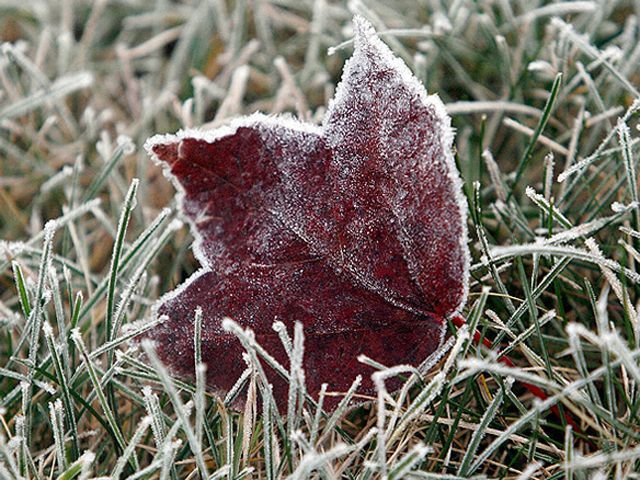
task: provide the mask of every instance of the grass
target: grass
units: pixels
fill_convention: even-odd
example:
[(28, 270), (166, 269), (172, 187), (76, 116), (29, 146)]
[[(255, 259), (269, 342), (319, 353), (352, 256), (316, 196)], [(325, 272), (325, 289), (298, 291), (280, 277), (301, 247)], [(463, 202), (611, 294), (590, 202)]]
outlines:
[[(511, 2), (482, 0), (457, 2), (282, 0), (116, 2), (0, 2), (0, 262), (0, 478), (352, 478), (638, 478), (640, 470), (640, 216), (637, 179), (640, 70), (640, 4), (636, 1)], [(426, 378), (393, 367), (374, 374), (380, 395), (370, 405), (329, 415), (307, 400), (299, 371), (280, 368), (291, 381), (289, 415), (281, 416), (267, 400), (258, 412), (255, 398), (272, 396), (260, 369), (240, 380), (250, 382), (250, 397), (243, 412), (235, 412), (203, 388), (201, 367), (194, 383), (172, 377), (155, 356), (152, 345), (130, 341), (151, 327), (150, 305), (197, 268), (189, 249), (191, 237), (176, 215), (173, 191), (140, 147), (151, 134), (204, 124), (215, 126), (240, 113), (286, 111), (319, 122), (351, 47), (350, 19), (356, 11), (372, 21), (382, 37), (428, 87), (443, 98), (457, 128), (456, 154), (469, 202), (473, 265), (466, 328), (451, 327), (450, 350)], [(255, 362), (272, 362), (249, 333), (229, 322)], [(297, 363), (302, 355), (302, 331), (278, 330)], [(401, 373), (408, 379), (400, 392), (386, 393), (384, 379)], [(533, 398), (522, 382), (543, 388), (550, 396), (542, 401)], [(492, 343), (490, 349), (471, 341), (475, 329)], [(505, 352), (515, 361), (512, 368), (496, 361)]]

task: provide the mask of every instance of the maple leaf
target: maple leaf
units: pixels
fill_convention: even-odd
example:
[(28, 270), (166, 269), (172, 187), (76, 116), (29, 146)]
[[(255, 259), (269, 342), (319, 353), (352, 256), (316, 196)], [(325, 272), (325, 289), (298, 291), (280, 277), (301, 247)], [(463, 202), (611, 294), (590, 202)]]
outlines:
[[(203, 267), (175, 290), (159, 300), (154, 313), (169, 318), (152, 332), (161, 358), (178, 374), (191, 375), (194, 370), (193, 323), (195, 308), (203, 308), (202, 356), (207, 365), (207, 384), (220, 393), (229, 391), (246, 367), (242, 358), (243, 349), (238, 339), (221, 327), (225, 316), (254, 331), (257, 341), (283, 365), (288, 365), (287, 354), (272, 324), (280, 320), (291, 330), (295, 321), (303, 323), (305, 338), (304, 365), (308, 392), (315, 397), (325, 381), (333, 392), (346, 392), (357, 374), (363, 375), (362, 395), (375, 392), (369, 377), (374, 370), (356, 360), (361, 353), (387, 366), (404, 363), (418, 366), (441, 349), (446, 326), (445, 319), (458, 313), (466, 301), (469, 261), (466, 226), (466, 205), (451, 151), (453, 132), (443, 104), (437, 96), (428, 94), (402, 61), (394, 56), (365, 19), (354, 17), (355, 47), (321, 127), (300, 122), (288, 116), (250, 115), (215, 131), (191, 130), (151, 138), (145, 146), (155, 160), (161, 163), (179, 192), (179, 203), (195, 238), (194, 253)], [(281, 409), (286, 402), (287, 384), (271, 370), (266, 369)], [(340, 397), (329, 397), (325, 404), (329, 410), (337, 405)]]

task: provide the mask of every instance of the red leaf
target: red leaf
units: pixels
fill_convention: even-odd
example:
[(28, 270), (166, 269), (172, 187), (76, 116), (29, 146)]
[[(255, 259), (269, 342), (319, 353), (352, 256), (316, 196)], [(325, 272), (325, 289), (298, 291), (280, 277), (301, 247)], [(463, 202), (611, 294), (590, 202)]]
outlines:
[[(245, 368), (240, 342), (220, 326), (224, 316), (254, 330), (258, 342), (282, 364), (288, 366), (285, 350), (271, 325), (282, 320), (291, 332), (295, 320), (303, 323), (305, 336), (304, 364), (308, 391), (315, 396), (325, 381), (330, 391), (345, 392), (359, 373), (364, 379), (360, 393), (372, 394), (371, 369), (356, 361), (362, 353), (385, 365), (410, 364), (418, 366), (441, 347), (445, 329), (444, 319), (460, 311), (466, 299), (468, 271), (466, 204), (461, 192), (461, 183), (450, 151), (453, 133), (443, 105), (437, 96), (429, 96), (403, 63), (379, 39), (368, 22), (355, 17), (355, 53), (345, 66), (343, 77), (321, 127), (301, 123), (290, 117), (254, 114), (215, 131), (190, 130), (151, 138), (145, 146), (180, 192), (180, 204), (195, 237), (194, 252), (204, 267), (176, 290), (161, 298), (155, 313), (170, 317), (151, 334), (158, 341), (161, 358), (179, 374), (190, 375), (193, 370), (193, 320), (196, 307), (203, 308), (203, 358), (208, 365), (208, 385), (222, 392), (228, 391)], [(269, 370), (280, 407), (286, 403), (286, 384)], [(334, 407), (340, 399), (329, 397), (328, 408)]]

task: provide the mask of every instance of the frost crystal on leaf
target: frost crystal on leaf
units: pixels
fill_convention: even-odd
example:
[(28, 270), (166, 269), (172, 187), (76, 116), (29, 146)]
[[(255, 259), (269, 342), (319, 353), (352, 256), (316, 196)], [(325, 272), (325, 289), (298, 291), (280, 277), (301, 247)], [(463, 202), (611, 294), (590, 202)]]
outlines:
[[(466, 300), (468, 269), (466, 205), (451, 151), (453, 132), (441, 100), (429, 95), (408, 69), (379, 39), (368, 21), (355, 16), (355, 52), (345, 66), (342, 80), (321, 127), (296, 121), (292, 117), (254, 114), (215, 131), (190, 130), (151, 138), (145, 146), (153, 158), (161, 164), (179, 192), (181, 208), (196, 239), (194, 249), (203, 268), (157, 303), (155, 314), (170, 318), (152, 330), (161, 358), (178, 373), (193, 375), (193, 323), (195, 308), (202, 307), (202, 359), (208, 364), (207, 381), (218, 392), (228, 392), (245, 369), (240, 342), (221, 327), (224, 316), (255, 332), (257, 341), (284, 366), (290, 362), (273, 324), (279, 320), (291, 333), (295, 321), (303, 323), (305, 339), (304, 365), (308, 392), (316, 397), (325, 381), (329, 391), (346, 392), (358, 373), (364, 377), (360, 393), (373, 394), (372, 368), (357, 362), (358, 355), (365, 355), (384, 365), (410, 364), (416, 367), (442, 346), (446, 318), (460, 311)], [(269, 369), (274, 395), (283, 407), (287, 397), (287, 384)], [(333, 396), (324, 401), (331, 410), (341, 398)]]

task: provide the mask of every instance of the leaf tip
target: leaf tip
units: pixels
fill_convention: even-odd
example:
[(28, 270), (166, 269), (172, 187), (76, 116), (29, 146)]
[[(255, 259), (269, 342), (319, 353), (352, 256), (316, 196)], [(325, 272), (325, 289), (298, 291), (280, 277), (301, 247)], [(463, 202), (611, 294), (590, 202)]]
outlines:
[(354, 40), (356, 49), (365, 47), (370, 44), (373, 38), (377, 38), (375, 30), (372, 24), (364, 17), (358, 14), (355, 14), (352, 21), (354, 30), (355, 36)]

